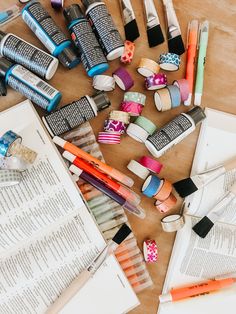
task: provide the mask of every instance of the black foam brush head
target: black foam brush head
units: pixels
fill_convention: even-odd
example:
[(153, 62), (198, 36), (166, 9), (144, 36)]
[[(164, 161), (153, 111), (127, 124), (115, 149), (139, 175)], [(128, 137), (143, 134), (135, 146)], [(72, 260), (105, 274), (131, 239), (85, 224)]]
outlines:
[(201, 238), (205, 238), (214, 225), (214, 223), (206, 216), (205, 216), (192, 228)]
[(184, 53), (185, 51), (184, 42), (183, 44), (182, 36), (180, 35), (177, 36), (173, 38), (170, 38), (168, 41), (168, 48), (170, 53), (174, 53), (178, 55), (180, 55)]
[(126, 224), (123, 224), (116, 234), (115, 235), (112, 240), (119, 245), (120, 244), (127, 238), (132, 231), (131, 230)]
[(164, 37), (161, 28), (160, 24), (152, 28), (148, 29), (147, 28), (147, 33), (149, 46), (150, 48), (162, 44), (164, 41)]
[(182, 198), (187, 197), (189, 195), (190, 195), (198, 190), (197, 186), (194, 183), (191, 178), (187, 178), (185, 179), (184, 179), (174, 183), (173, 185), (175, 189)]
[(138, 27), (136, 20), (135, 18), (134, 20), (133, 20), (124, 26), (126, 40), (132, 41), (132, 42), (136, 40), (140, 35)]

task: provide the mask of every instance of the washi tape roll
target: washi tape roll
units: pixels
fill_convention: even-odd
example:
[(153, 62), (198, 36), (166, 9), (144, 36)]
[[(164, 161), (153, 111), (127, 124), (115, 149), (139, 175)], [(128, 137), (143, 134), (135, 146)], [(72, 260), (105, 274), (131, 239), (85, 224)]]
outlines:
[(127, 134), (134, 139), (139, 142), (144, 143), (149, 135), (149, 134), (146, 130), (139, 126), (133, 123), (130, 123), (126, 131)]
[(150, 120), (143, 116), (141, 116), (137, 118), (134, 122), (134, 123), (142, 128), (147, 131), (149, 135), (151, 135), (155, 132), (157, 128), (155, 124)]
[(124, 51), (122, 56), (121, 57), (120, 61), (125, 64), (130, 64), (132, 61), (134, 56), (135, 48), (135, 44), (133, 42), (126, 40), (124, 43)]
[(19, 184), (22, 178), (21, 174), (18, 170), (14, 170), (10, 169), (12, 170), (0, 170), (0, 188), (4, 187), (11, 186), (18, 184)]
[(143, 94), (138, 92), (125, 92), (124, 97), (124, 101), (132, 101), (136, 103), (141, 104), (143, 106), (145, 106), (146, 97), (147, 96)]
[(144, 179), (144, 180), (148, 177), (150, 173), (148, 169), (140, 164), (140, 163), (134, 160), (131, 160), (127, 166), (128, 169), (136, 175), (142, 179)]
[(6, 157), (0, 156), (0, 169), (3, 169), (8, 170), (6, 169), (14, 170), (25, 171), (27, 167), (27, 164), (21, 159), (17, 157), (12, 156), (8, 157)]
[(161, 185), (162, 180), (160, 180), (157, 176), (153, 175), (149, 175), (143, 184), (142, 189), (142, 193), (146, 196), (150, 198), (154, 197), (157, 193), (158, 192)]
[(37, 158), (37, 154), (36, 152), (21, 144), (15, 141), (11, 146), (10, 145), (9, 151), (11, 155), (16, 156), (20, 158), (24, 161), (33, 164), (36, 158)]
[(32, 0), (18, 0), (20, 3), (25, 4), (29, 2), (30, 1)]
[(145, 240), (143, 244), (143, 248), (144, 260), (149, 263), (153, 263), (157, 262), (158, 258), (158, 248), (155, 240)]
[(174, 53), (165, 53), (160, 55), (159, 62), (160, 68), (167, 71), (177, 71), (179, 69), (180, 63), (180, 56)]
[(160, 89), (164, 88), (167, 84), (167, 78), (165, 74), (161, 73), (157, 73), (150, 76), (145, 79), (145, 87), (149, 90), (153, 90)]
[(188, 99), (190, 91), (189, 89), (189, 85), (188, 80), (184, 79), (178, 79), (180, 80), (175, 80), (173, 83), (173, 85), (175, 85), (180, 89), (181, 99), (182, 102), (186, 101)]
[(98, 137), (98, 142), (104, 144), (120, 144), (120, 138), (121, 134), (120, 133), (110, 132), (99, 132)]
[(140, 158), (139, 163), (148, 169), (149, 171), (159, 174), (163, 166), (160, 162), (148, 156), (144, 156)]
[(143, 108), (144, 107), (140, 104), (136, 103), (132, 101), (123, 101), (120, 106), (120, 108), (121, 110), (130, 114), (130, 116), (137, 116), (141, 115)]
[(22, 139), (19, 135), (14, 132), (10, 130), (5, 133), (4, 133), (2, 137), (0, 137), (0, 155), (4, 156), (8, 156), (7, 157), (11, 155), (10, 151), (10, 147), (14, 144), (12, 143), (21, 143)]
[(170, 110), (172, 105), (171, 101), (171, 97), (169, 92), (167, 88), (163, 88), (163, 89), (156, 91), (154, 95), (154, 102), (158, 111), (165, 111)]
[(150, 76), (159, 72), (160, 68), (159, 64), (154, 61), (150, 59), (145, 58), (141, 58), (139, 65), (137, 69), (138, 73), (139, 73), (145, 77), (146, 77)]
[(96, 90), (105, 91), (113, 91), (115, 88), (115, 81), (113, 77), (112, 76), (104, 75), (97, 75), (93, 77), (93, 86)]
[(170, 215), (165, 217), (161, 219), (161, 223), (162, 229), (166, 232), (174, 232), (179, 230), (183, 227), (185, 223), (184, 216), (179, 214), (173, 214), (175, 215)]
[(121, 121), (114, 120), (108, 119), (110, 120), (105, 120), (104, 125), (104, 131), (107, 132), (117, 132), (121, 134), (125, 133), (126, 129), (126, 125), (125, 123)]
[(63, 8), (64, 4), (64, 0), (51, 0), (51, 4), (52, 8), (57, 10)]
[(120, 66), (113, 74), (113, 78), (114, 78), (116, 83), (121, 89), (126, 91), (130, 89), (134, 84), (134, 82), (132, 78), (125, 68), (121, 67)]
[(163, 183), (161, 187), (158, 191), (154, 196), (154, 198), (158, 200), (163, 202), (164, 201), (169, 197), (172, 191), (172, 185), (168, 180), (164, 179), (163, 178)]
[(174, 207), (177, 202), (177, 200), (175, 196), (171, 193), (167, 199), (163, 201), (161, 201), (157, 200), (155, 203), (156, 208), (162, 213), (168, 212), (170, 209)]
[(130, 115), (127, 113), (122, 111), (114, 110), (110, 112), (109, 117), (110, 120), (114, 120), (124, 122), (125, 124), (129, 124), (130, 120)]
[(176, 108), (176, 107), (180, 106), (181, 102), (181, 98), (180, 89), (175, 85), (168, 85), (167, 88), (170, 94), (171, 100), (171, 106), (172, 108)]

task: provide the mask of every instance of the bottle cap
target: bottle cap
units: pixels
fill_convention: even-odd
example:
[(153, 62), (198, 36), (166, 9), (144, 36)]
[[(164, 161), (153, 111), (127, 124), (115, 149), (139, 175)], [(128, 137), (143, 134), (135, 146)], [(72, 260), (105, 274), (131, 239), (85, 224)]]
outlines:
[(200, 122), (206, 118), (206, 116), (202, 108), (198, 106), (195, 106), (195, 107), (186, 113), (194, 120), (195, 124), (196, 125), (200, 123)]
[(6, 35), (6, 33), (0, 30), (0, 42)]
[(82, 2), (86, 9), (92, 4), (98, 2), (102, 2), (99, 0), (82, 0)]
[(63, 13), (66, 20), (69, 25), (72, 21), (73, 21), (77, 19), (84, 18), (84, 15), (79, 5), (77, 4), (73, 4), (63, 10)]
[(15, 64), (13, 63), (7, 59), (3, 57), (1, 57), (0, 60), (0, 77), (5, 77), (6, 74), (10, 67), (11, 67)]
[(111, 105), (109, 104), (111, 104), (109, 99), (106, 93), (102, 92), (97, 92), (99, 93), (94, 94), (92, 97), (97, 107), (97, 110), (100, 111), (104, 110), (105, 109)]
[(71, 69), (78, 65), (80, 63), (80, 59), (78, 55), (77, 55), (72, 47), (68, 47), (64, 49), (58, 56), (59, 61), (61, 62), (63, 66), (68, 68)]

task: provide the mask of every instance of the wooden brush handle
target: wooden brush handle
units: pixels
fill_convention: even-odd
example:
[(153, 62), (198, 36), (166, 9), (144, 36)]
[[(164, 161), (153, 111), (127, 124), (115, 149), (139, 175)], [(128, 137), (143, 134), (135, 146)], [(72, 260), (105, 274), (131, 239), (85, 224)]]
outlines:
[(90, 278), (91, 277), (91, 273), (89, 271), (85, 270), (68, 286), (56, 300), (47, 310), (45, 313), (46, 314), (56, 314), (60, 312), (63, 308), (78, 292), (86, 283)]
[(224, 162), (224, 167), (226, 171), (228, 171), (232, 170), (236, 168), (236, 158), (235, 158), (233, 159), (232, 159), (229, 161), (225, 163)]

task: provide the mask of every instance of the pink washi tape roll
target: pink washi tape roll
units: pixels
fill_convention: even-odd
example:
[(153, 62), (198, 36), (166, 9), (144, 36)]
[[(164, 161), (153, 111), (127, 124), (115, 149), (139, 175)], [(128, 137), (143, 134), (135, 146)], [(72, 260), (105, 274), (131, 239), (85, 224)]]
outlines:
[(152, 172), (159, 174), (163, 166), (160, 162), (148, 156), (144, 156), (140, 158), (139, 163), (145, 167)]
[(134, 84), (134, 82), (132, 78), (125, 68), (121, 67), (120, 66), (113, 74), (113, 78), (114, 78), (116, 83), (121, 89), (126, 91), (130, 89)]
[(167, 212), (172, 208), (174, 207), (177, 202), (177, 200), (175, 196), (171, 193), (167, 199), (163, 201), (161, 201), (157, 200), (155, 203), (156, 208), (162, 213), (166, 213)]
[(98, 137), (98, 142), (104, 144), (120, 144), (120, 138), (121, 134), (120, 133), (110, 132), (99, 132)]
[(150, 76), (145, 79), (145, 85), (148, 90), (154, 90), (164, 88), (167, 84), (167, 76), (163, 73), (158, 73)]
[(175, 80), (173, 83), (173, 85), (177, 85), (175, 86), (179, 87), (181, 96), (181, 101), (183, 102), (187, 100), (189, 95), (189, 84), (187, 80), (185, 79), (178, 79), (180, 80)]
[(130, 64), (131, 63), (134, 56), (135, 48), (135, 44), (132, 42), (128, 40), (127, 39), (124, 43), (124, 50), (123, 54), (120, 59), (122, 63), (126, 64)]
[(146, 262), (151, 263), (157, 262), (158, 258), (158, 250), (157, 245), (155, 240), (145, 240), (143, 244), (143, 250), (144, 258)]
[(107, 132), (116, 132), (121, 134), (125, 133), (126, 129), (126, 124), (124, 122), (111, 119), (107, 119), (109, 120), (105, 120), (104, 125), (104, 131)]
[(121, 103), (120, 110), (121, 110), (130, 114), (130, 116), (137, 116), (141, 115), (143, 108), (143, 106), (142, 105), (135, 102), (129, 101), (124, 101)]

